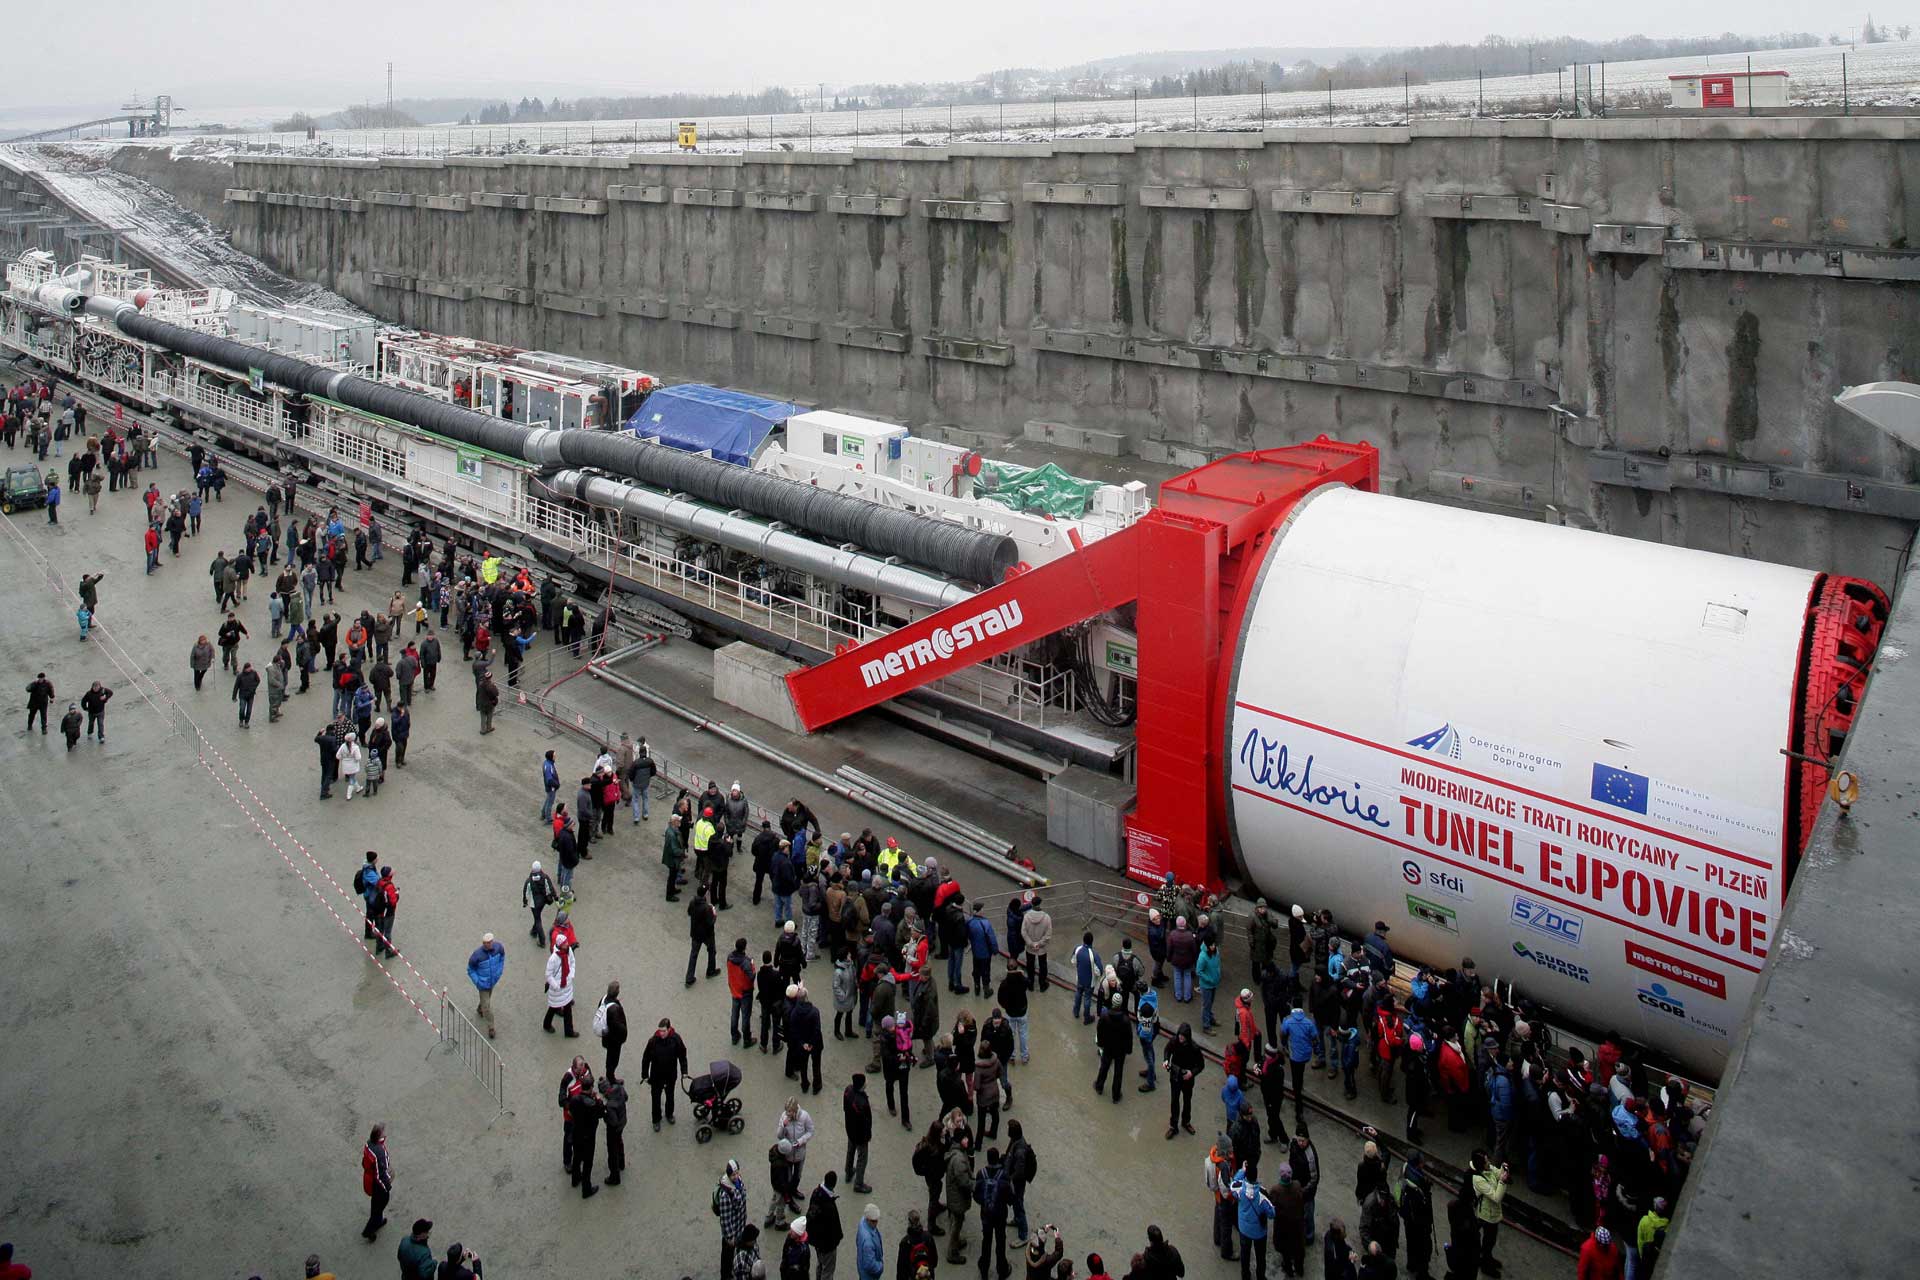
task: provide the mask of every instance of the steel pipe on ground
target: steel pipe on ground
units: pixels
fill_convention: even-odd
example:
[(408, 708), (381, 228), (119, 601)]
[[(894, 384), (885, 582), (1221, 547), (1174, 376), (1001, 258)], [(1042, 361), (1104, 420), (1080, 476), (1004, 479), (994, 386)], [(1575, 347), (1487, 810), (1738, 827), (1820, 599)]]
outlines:
[(975, 864), (1025, 885), (1046, 885), (1047, 879), (992, 851), (965, 840), (876, 793), (848, 783), (780, 751), (770, 745), (721, 722), (714, 721), (672, 699), (593, 663), (587, 668), (595, 678), (666, 711), (832, 793), (881, 814), (930, 839)]

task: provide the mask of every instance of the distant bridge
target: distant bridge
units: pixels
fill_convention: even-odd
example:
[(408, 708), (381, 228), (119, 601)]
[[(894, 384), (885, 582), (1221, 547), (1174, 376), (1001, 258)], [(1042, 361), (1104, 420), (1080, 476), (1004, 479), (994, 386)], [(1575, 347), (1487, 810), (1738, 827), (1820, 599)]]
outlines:
[(128, 136), (144, 136), (164, 134), (169, 131), (174, 103), (169, 95), (158, 95), (151, 103), (138, 101), (123, 104), (119, 113), (49, 129), (13, 136), (0, 140), (9, 143), (47, 141), (73, 136), (84, 130), (98, 126), (125, 123), (128, 127)]

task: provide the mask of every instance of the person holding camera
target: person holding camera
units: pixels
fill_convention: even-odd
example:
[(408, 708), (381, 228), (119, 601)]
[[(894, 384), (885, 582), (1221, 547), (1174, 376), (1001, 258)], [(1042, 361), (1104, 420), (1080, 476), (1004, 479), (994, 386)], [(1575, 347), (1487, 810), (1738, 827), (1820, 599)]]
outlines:
[(1499, 1277), (1503, 1264), (1493, 1255), (1499, 1227), (1503, 1218), (1503, 1201), (1510, 1179), (1510, 1165), (1504, 1162), (1495, 1170), (1485, 1150), (1477, 1150), (1472, 1153), (1470, 1164), (1475, 1216), (1478, 1228), (1478, 1258), (1480, 1267), (1487, 1275)]
[(479, 1280), (483, 1273), (482, 1262), (479, 1256), (471, 1250), (456, 1242), (448, 1247), (445, 1261), (439, 1267), (437, 1280)]

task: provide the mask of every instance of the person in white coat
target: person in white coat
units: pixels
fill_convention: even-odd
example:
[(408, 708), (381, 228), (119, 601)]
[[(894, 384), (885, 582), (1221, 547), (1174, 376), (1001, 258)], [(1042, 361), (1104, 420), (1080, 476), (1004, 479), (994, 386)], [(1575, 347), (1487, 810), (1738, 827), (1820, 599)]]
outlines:
[(573, 1026), (573, 1012), (576, 975), (573, 949), (567, 936), (562, 934), (556, 940), (546, 964), (546, 999), (548, 1008), (542, 1027), (548, 1033), (554, 1032), (553, 1021), (557, 1014), (563, 1019), (565, 1037), (578, 1038)]
[(358, 742), (356, 734), (349, 733), (336, 752), (340, 773), (346, 785), (346, 799), (350, 801), (354, 793), (354, 786), (361, 772), (363, 760), (363, 751)]

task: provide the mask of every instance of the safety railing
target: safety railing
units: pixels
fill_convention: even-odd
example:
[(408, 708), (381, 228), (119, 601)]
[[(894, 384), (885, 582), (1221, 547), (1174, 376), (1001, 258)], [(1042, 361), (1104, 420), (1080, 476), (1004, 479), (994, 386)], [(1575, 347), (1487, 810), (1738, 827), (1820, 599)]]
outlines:
[[(1139, 884), (1092, 880), (1054, 882), (1042, 890), (1045, 906), (1055, 923), (1056, 936), (1069, 931), (1072, 937), (1089, 930), (1105, 930), (1134, 940), (1138, 952), (1144, 957), (1149, 910), (1155, 907), (1157, 895)], [(1250, 909), (1236, 898), (1218, 900), (1207, 912), (1220, 941), (1223, 961), (1245, 962)], [(973, 896), (988, 905), (989, 912), (1003, 913), (1007, 902), (1023, 890)]]
[(439, 1045), (457, 1055), (496, 1102), (496, 1116), (508, 1113), (504, 1060), (485, 1034), (464, 1012), (452, 997), (447, 986), (439, 988), (440, 1006), (438, 1023)]
[[(699, 563), (622, 539), (608, 526), (573, 509), (517, 490), (502, 492), (461, 474), (428, 465), (421, 457), (388, 447), (355, 427), (356, 415), (328, 406), (321, 406), (301, 437), (301, 445), (404, 482), (424, 492), (481, 510), (507, 523), (545, 535), (612, 573), (771, 634), (826, 653), (882, 635), (887, 630), (848, 613), (775, 591), (765, 583), (714, 570)], [(1071, 672), (1055, 669), (1033, 674), (1030, 664), (1016, 657), (998, 659), (949, 675), (933, 688), (966, 703), (1025, 724), (1044, 725), (1073, 715), (1079, 703)], [(153, 395), (189, 408), (197, 408), (276, 436), (288, 436), (289, 422), (278, 400), (258, 401), (191, 379), (156, 374), (150, 381)]]
[[(500, 708), (525, 714), (580, 737), (599, 750), (612, 751), (620, 736), (620, 730), (600, 719), (548, 695), (513, 689), (501, 702)], [(650, 747), (648, 752), (656, 767), (655, 783), (649, 792), (649, 803), (670, 803), (672, 797), (681, 789), (696, 795), (703, 791), (708, 780)], [(750, 803), (750, 822), (755, 826), (763, 820), (778, 825), (781, 814)]]
[(275, 436), (286, 435), (284, 414), (278, 401), (257, 401), (215, 388), (195, 379), (177, 378), (156, 374), (151, 381), (153, 397), (160, 400), (170, 400), (189, 407), (198, 408)]

